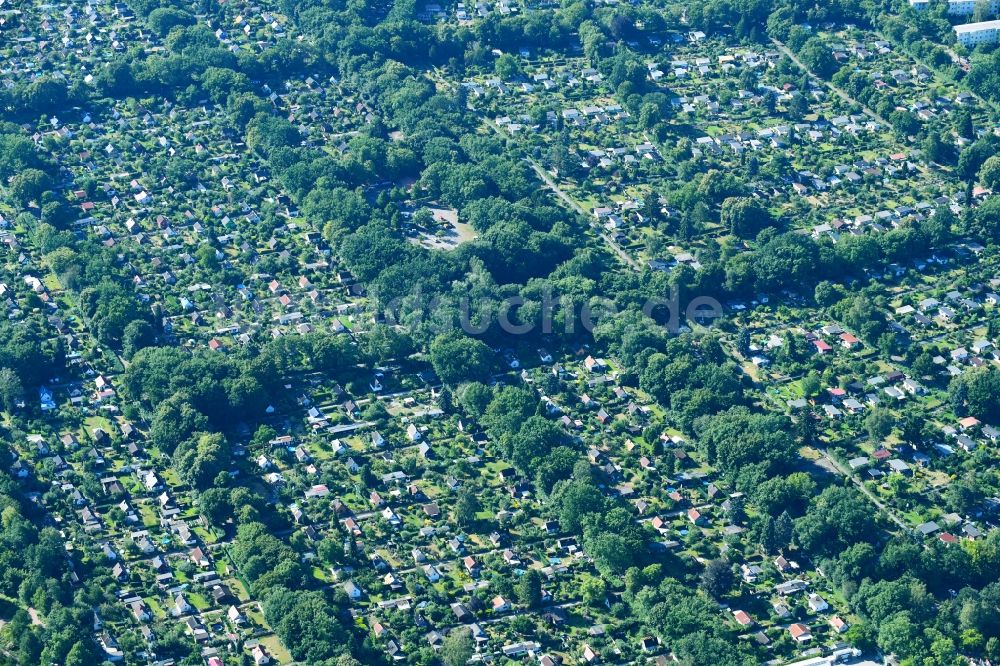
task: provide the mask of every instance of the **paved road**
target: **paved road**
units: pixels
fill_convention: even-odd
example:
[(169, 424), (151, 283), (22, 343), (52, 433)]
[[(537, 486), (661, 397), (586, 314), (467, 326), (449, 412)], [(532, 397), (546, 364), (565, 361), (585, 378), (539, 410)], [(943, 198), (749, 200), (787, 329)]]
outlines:
[[(524, 157), (525, 161), (531, 166), (541, 180), (557, 197), (573, 211), (589, 219), (589, 214), (571, 197), (562, 190), (557, 183), (542, 166), (530, 157)], [(625, 251), (608, 235), (595, 225), (594, 228), (605, 243), (621, 260), (633, 269), (639, 270), (641, 265)], [(505, 136), (503, 132), (497, 124), (488, 118), (484, 118), (487, 124), (500, 135)]]
[[(560, 199), (576, 212), (588, 218), (587, 213), (578, 203), (565, 193), (544, 169), (536, 162), (530, 158), (525, 158), (535, 171), (539, 177)], [(595, 226), (595, 228), (600, 236), (608, 246), (621, 260), (632, 268), (638, 270), (641, 266), (608, 235)]]
[(821, 450), (823, 457), (837, 473), (850, 479), (866, 497), (873, 504), (894, 523), (907, 533), (912, 532), (912, 528), (903, 521), (888, 507), (868, 489), (860, 479), (850, 473), (837, 461), (824, 450)]
[(887, 127), (892, 127), (888, 121), (866, 106), (862, 104), (838, 87), (816, 75), (798, 59), (796, 55), (781, 42), (775, 39), (771, 40), (780, 51), (791, 59), (795, 64), (808, 73), (811, 77), (817, 79), (825, 87), (831, 90), (844, 101), (850, 104), (854, 104), (862, 108), (864, 113)]

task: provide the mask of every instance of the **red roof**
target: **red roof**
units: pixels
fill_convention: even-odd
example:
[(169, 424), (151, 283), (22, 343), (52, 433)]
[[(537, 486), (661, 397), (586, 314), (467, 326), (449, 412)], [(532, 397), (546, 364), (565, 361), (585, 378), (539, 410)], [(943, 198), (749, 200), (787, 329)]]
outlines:
[(817, 340), (813, 342), (813, 343), (819, 351), (824, 352), (829, 351), (833, 348), (829, 344), (822, 340)]
[(807, 635), (811, 633), (808, 626), (800, 623), (796, 623), (789, 626), (789, 631), (793, 638), (798, 638), (804, 635)]

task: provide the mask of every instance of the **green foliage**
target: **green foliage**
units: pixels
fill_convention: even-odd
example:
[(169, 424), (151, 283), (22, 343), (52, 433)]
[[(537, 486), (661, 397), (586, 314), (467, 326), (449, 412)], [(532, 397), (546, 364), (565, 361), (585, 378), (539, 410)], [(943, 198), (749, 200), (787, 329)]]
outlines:
[(549, 493), (557, 482), (568, 478), (573, 474), (576, 464), (582, 460), (576, 450), (566, 446), (556, 446), (534, 464), (534, 478), (536, 488), (543, 493)]
[[(44, 335), (36, 323), (29, 321), (15, 324), (8, 322), (0, 322), (0, 364), (11, 370), (24, 388), (34, 388), (41, 384), (63, 368), (64, 355), (61, 345), (48, 341), (48, 336)], [(16, 385), (8, 383), (12, 379), (7, 375), (8, 387), (12, 388)]]
[(699, 448), (709, 461), (719, 469), (721, 473), (734, 480), (742, 487), (749, 489), (765, 479), (774, 476), (778, 471), (787, 467), (793, 461), (797, 446), (794, 440), (788, 433), (783, 417), (771, 414), (756, 414), (743, 407), (734, 407), (713, 417), (704, 417), (695, 425), (699, 438)]
[(851, 488), (832, 486), (824, 490), (812, 500), (806, 514), (795, 521), (795, 537), (798, 544), (809, 553), (830, 554), (835, 553), (855, 543), (869, 541), (877, 535), (876, 526), (871, 506)]
[(1000, 156), (993, 156), (986, 160), (980, 170), (979, 176), (983, 184), (995, 192), (1000, 191)]
[(471, 632), (467, 627), (460, 627), (451, 630), (445, 638), (441, 647), (441, 659), (446, 666), (465, 666), (471, 658), (475, 651), (475, 647)]
[[(267, 404), (267, 392), (265, 388), (263, 368), (203, 349), (194, 352), (170, 347), (147, 347), (136, 353), (124, 376), (123, 387), (129, 396), (147, 409), (159, 413), (168, 399), (178, 396), (171, 405), (172, 413), (183, 416), (183, 407), (177, 400), (185, 401), (215, 424), (224, 426), (240, 419), (259, 419)], [(274, 378), (268, 377), (267, 382), (269, 386)], [(185, 420), (190, 421), (195, 417), (189, 416)]]
[(160, 7), (151, 11), (146, 18), (146, 23), (158, 34), (163, 38), (173, 29), (177, 27), (193, 25), (195, 20), (189, 13), (183, 10), (172, 7)]
[(178, 474), (184, 481), (197, 489), (204, 489), (210, 486), (218, 474), (229, 466), (230, 458), (230, 447), (223, 435), (216, 433), (198, 433), (194, 437), (182, 441), (173, 452), (173, 464)]
[(30, 169), (37, 170), (45, 168), (45, 163), (40, 153), (29, 138), (19, 133), (0, 132), (0, 179), (5, 180), (16, 174), (25, 172)]
[(121, 283), (110, 280), (103, 280), (95, 286), (84, 289), (80, 295), (80, 305), (85, 315), (89, 320), (98, 339), (103, 343), (120, 349), (126, 328), (134, 321), (146, 319), (148, 316), (130, 288)]
[(521, 70), (520, 65), (516, 57), (510, 54), (503, 54), (497, 58), (494, 64), (494, 71), (502, 80), (509, 81), (521, 75)]
[(989, 423), (1000, 423), (1000, 370), (992, 366), (984, 366), (969, 371), (957, 377), (953, 378), (949, 388), (955, 406), (963, 415), (967, 414)]
[(250, 582), (256, 593), (262, 595), (273, 587), (302, 588), (308, 575), (295, 552), (286, 544), (270, 533), (267, 527), (261, 523), (249, 522), (239, 526), (230, 554), (240, 571)]
[(897, 110), (890, 113), (889, 120), (897, 134), (904, 138), (917, 134), (921, 128), (921, 124), (918, 117), (913, 112), (902, 110)]
[(521, 386), (502, 386), (497, 388), (481, 420), (493, 439), (500, 439), (505, 435), (510, 436), (518, 432), (525, 421), (537, 411), (538, 399), (533, 392)]
[(702, 572), (700, 580), (700, 588), (711, 597), (718, 600), (730, 591), (737, 581), (730, 563), (724, 559), (716, 559), (708, 562)]
[(468, 529), (473, 528), (478, 522), (477, 514), (481, 509), (481, 505), (476, 490), (468, 486), (463, 486), (459, 491), (457, 496), (453, 513), (456, 523), (462, 527)]
[(519, 578), (516, 589), (518, 598), (520, 602), (529, 608), (536, 608), (541, 604), (542, 596), (542, 581), (541, 574), (538, 569), (530, 568)]
[(4, 367), (0, 369), (0, 409), (12, 413), (20, 401), (24, 399), (25, 393), (23, 384), (16, 372), (9, 368)]
[(1000, 241), (1000, 198), (991, 197), (977, 208), (966, 211), (966, 228), (983, 243), (995, 243)]
[(811, 498), (815, 493), (815, 482), (808, 474), (801, 472), (795, 472), (784, 476), (776, 476), (768, 479), (755, 488), (751, 496), (753, 504), (762, 511), (773, 516), (777, 516), (784, 511), (788, 511), (794, 516), (802, 515), (805, 511)]
[(797, 54), (802, 62), (808, 69), (821, 78), (830, 79), (838, 70), (839, 66), (830, 48), (818, 37), (813, 37), (806, 41)]
[(531, 416), (524, 421), (516, 436), (506, 439), (511, 463), (522, 472), (527, 473), (531, 471), (536, 463), (544, 458), (565, 439), (564, 433), (556, 424), (539, 416)]
[(14, 176), (10, 185), (10, 194), (14, 201), (23, 207), (27, 207), (30, 202), (37, 201), (41, 195), (52, 187), (51, 178), (43, 171), (36, 168), (28, 168), (21, 171)]
[(156, 341), (156, 334), (151, 324), (147, 320), (138, 319), (130, 322), (124, 329), (121, 342), (122, 348), (122, 355), (127, 358), (131, 358), (139, 350), (145, 347), (152, 346)]
[(285, 119), (274, 116), (259, 114), (248, 123), (246, 134), (246, 141), (249, 148), (264, 155), (268, 155), (280, 148), (297, 146), (301, 141), (301, 137), (297, 129)]
[(329, 604), (319, 592), (290, 590), (278, 587), (265, 594), (263, 601), (264, 617), (278, 635), (284, 645), (288, 646), (294, 658), (307, 663), (315, 663), (349, 652), (350, 642), (347, 630), (330, 610)]
[(757, 290), (773, 293), (785, 288), (796, 288), (803, 284), (809, 284), (815, 282), (815, 268), (819, 259), (817, 247), (809, 237), (801, 234), (790, 233), (772, 237), (756, 253), (754, 264), (755, 282)]
[(549, 505), (549, 511), (556, 516), (562, 529), (571, 532), (579, 532), (589, 516), (603, 513), (607, 505), (607, 500), (598, 488), (591, 483), (582, 480), (562, 481), (556, 485), (551, 497)]
[(733, 234), (742, 238), (752, 238), (761, 230), (774, 224), (774, 220), (767, 209), (754, 199), (750, 197), (728, 197), (722, 203), (720, 217), (723, 225)]
[(488, 379), (493, 365), (492, 351), (481, 341), (454, 332), (447, 334), (443, 334), (434, 339), (430, 346), (430, 359), (436, 373), (445, 383), (453, 386), (465, 381), (480, 381)]
[(636, 524), (630, 512), (623, 507), (616, 507), (602, 513), (592, 513), (584, 520), (584, 550), (593, 558), (595, 567), (604, 577), (609, 578), (622, 575), (629, 568), (640, 564), (647, 552), (646, 536), (641, 526)]

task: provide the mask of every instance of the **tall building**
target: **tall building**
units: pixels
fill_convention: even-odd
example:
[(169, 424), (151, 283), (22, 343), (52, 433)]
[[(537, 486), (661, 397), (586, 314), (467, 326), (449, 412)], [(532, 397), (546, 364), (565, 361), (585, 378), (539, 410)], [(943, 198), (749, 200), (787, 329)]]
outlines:
[(995, 43), (1000, 35), (1000, 20), (987, 21), (954, 26), (956, 37), (959, 43), (967, 47), (972, 48), (979, 44)]
[[(948, 14), (954, 16), (971, 16), (975, 9), (978, 0), (946, 0)], [(924, 10), (930, 6), (932, 0), (909, 0), (910, 6), (917, 10)], [(997, 14), (1000, 10), (1000, 0), (988, 0), (989, 10), (992, 14)]]

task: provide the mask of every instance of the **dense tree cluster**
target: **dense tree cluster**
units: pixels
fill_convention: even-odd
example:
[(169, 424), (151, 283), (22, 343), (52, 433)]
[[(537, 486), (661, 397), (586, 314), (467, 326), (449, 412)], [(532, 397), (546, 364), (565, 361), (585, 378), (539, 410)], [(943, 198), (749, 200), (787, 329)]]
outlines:
[[(164, 430), (172, 430), (171, 435), (176, 441), (158, 442), (170, 451), (182, 440), (194, 433), (180, 430), (181, 424), (201, 425), (200, 416), (222, 429), (239, 421), (260, 419), (268, 404), (268, 387), (272, 387), (275, 379), (267, 374), (268, 367), (262, 361), (244, 360), (203, 350), (193, 352), (171, 347), (149, 347), (138, 352), (124, 375), (123, 386), (128, 395), (152, 414), (155, 432), (159, 415), (171, 415), (164, 418)], [(197, 411), (188, 418), (183, 417), (184, 410), (189, 407)]]
[[(92, 608), (86, 603), (84, 590), (74, 594), (70, 581), (72, 562), (68, 559), (61, 537), (55, 528), (40, 526), (41, 515), (22, 503), (23, 492), (5, 471), (0, 476), (0, 561), (3, 565), (3, 573), (0, 577), (0, 591), (5, 605), (16, 604), (3, 630), (11, 642), (8, 654), (18, 663), (63, 663), (75, 666), (96, 663), (101, 659), (89, 631)], [(26, 608), (33, 608), (44, 620), (44, 626), (33, 623)]]
[[(495, 137), (479, 133), (462, 89), (437, 88), (417, 67), (491, 68), (504, 80), (522, 76), (511, 49), (579, 46), (646, 132), (662, 139), (673, 110), (668, 96), (650, 86), (643, 59), (613, 44), (683, 25), (710, 31), (732, 28), (746, 42), (780, 39), (812, 70), (888, 116), (899, 135), (916, 137), (929, 160), (953, 167), (967, 183), (1000, 184), (993, 139), (979, 139), (960, 152), (890, 98), (878, 100), (871, 80), (837, 64), (829, 45), (800, 26), (835, 21), (878, 25), (944, 67), (939, 47), (921, 44), (916, 26), (949, 33), (940, 9), (890, 20), (873, 1), (707, 0), (689, 3), (684, 17), (646, 7), (599, 8), (568, 1), (557, 11), (491, 17), (472, 26), (431, 27), (415, 21), (409, 2), (385, 7), (315, 1), (279, 3), (309, 40), (286, 40), (257, 54), (226, 50), (201, 18), (162, 0), (130, 0), (129, 5), (166, 47), (114, 60), (96, 74), (93, 91), (53, 73), (0, 91), (0, 108), (8, 118), (38, 117), (95, 96), (163, 96), (189, 102), (208, 97), (309, 220), (320, 227), (338, 257), (381, 303), (401, 303), (397, 323), (375, 325), (356, 345), (346, 336), (294, 335), (225, 355), (162, 346), (158, 317), (139, 300), (116, 253), (63, 231), (75, 216), (54, 188), (60, 176), (16, 125), (0, 125), (0, 172), (50, 270), (79, 296), (81, 312), (99, 340), (130, 359), (121, 389), (148, 421), (153, 442), (171, 457), (178, 476), (197, 491), (199, 509), (213, 526), (236, 526), (230, 557), (262, 601), (265, 618), (298, 661), (343, 664), (345, 655), (362, 653), (337, 594), (314, 587), (297, 549), (273, 534), (261, 497), (229, 480), (230, 434), (235, 425), (260, 420), (290, 374), (404, 360), (422, 350), (462, 410), (485, 428), (500, 457), (533, 482), (560, 529), (577, 535), (605, 579), (625, 578), (627, 608), (686, 664), (754, 664), (750, 650), (717, 620), (717, 604), (735, 585), (730, 563), (713, 555), (702, 571), (687, 571), (650, 551), (649, 536), (625, 504), (608, 496), (572, 441), (527, 386), (487, 386), (504, 335), (493, 328), (473, 337), (450, 331), (463, 314), (459, 301), (469, 296), (487, 309), (514, 295), (523, 303), (508, 315), (519, 323), (541, 323), (546, 293), (555, 292), (591, 306), (608, 293), (617, 315), (599, 319), (594, 338), (622, 364), (622, 377), (670, 409), (667, 421), (697, 438), (698, 452), (754, 505), (753, 534), (764, 553), (777, 553), (793, 544), (828, 564), (853, 609), (879, 630), (857, 629), (853, 641), (915, 659), (942, 658), (958, 649), (998, 655), (997, 584), (986, 585), (999, 553), (995, 536), (946, 551), (893, 541), (878, 556), (871, 507), (851, 488), (828, 486), (818, 496), (809, 476), (789, 472), (798, 444), (809, 443), (810, 417), (800, 419), (798, 439), (782, 419), (750, 410), (741, 373), (712, 335), (669, 336), (651, 323), (673, 324), (666, 308), (640, 315), (641, 305), (670, 293), (727, 299), (794, 291), (813, 296), (872, 345), (896, 349), (887, 322), (865, 293), (847, 298), (837, 285), (861, 281), (888, 264), (946, 246), (957, 223), (948, 210), (879, 235), (844, 236), (837, 244), (786, 231), (739, 175), (705, 167), (678, 147), (680, 185), (661, 200), (681, 213), (668, 219), (654, 196), (647, 204), (650, 220), (688, 241), (718, 220), (739, 242), (704, 252), (698, 272), (682, 265), (670, 274), (609, 271), (607, 257), (595, 251), (573, 252), (580, 224), (539, 194), (534, 174)], [(64, 584), (66, 558), (55, 535), (23, 518), (14, 492), (4, 492), (0, 557), (8, 559), (4, 593), (45, 612), (46, 627), (32, 627), (21, 612), (11, 622), (19, 663), (94, 663), (93, 646), (78, 630), (88, 623)], [(314, 146), (254, 90), (307, 68), (338, 76), (377, 117), (337, 155)], [(0, 400), (7, 407), (61, 367), (61, 350), (28, 328), (0, 329)], [(403, 214), (404, 181), (415, 182), (415, 194), (453, 207), (481, 236), (451, 253), (432, 251), (404, 239), (405, 228), (425, 218)], [(955, 411), (997, 422), (998, 372), (972, 371), (951, 382)], [(966, 214), (964, 229), (984, 241), (1000, 240), (1000, 207), (989, 202)], [(974, 59), (968, 82), (986, 96), (996, 95), (996, 55)], [(460, 526), (474, 531), (482, 506), (473, 488), (463, 488), (453, 510)], [(447, 664), (465, 664), (473, 650), (467, 631), (450, 633), (441, 652)], [(207, 245), (196, 253), (199, 266), (233, 284), (235, 278)], [(556, 335), (580, 332), (579, 311), (560, 305), (554, 311)], [(542, 587), (532, 572), (516, 586), (522, 604), (538, 606)], [(947, 501), (964, 511), (978, 500), (976, 488), (956, 482)], [(564, 174), (579, 166), (565, 145), (543, 159)], [(811, 351), (788, 337), (778, 360), (804, 363)], [(805, 76), (787, 110), (794, 118), (808, 112)], [(789, 176), (792, 164), (777, 158), (763, 170), (775, 180)], [(867, 424), (874, 440), (888, 435), (883, 418)], [(973, 141), (971, 119), (958, 118), (956, 132)], [(38, 567), (27, 576), (13, 546)], [(584, 595), (602, 603), (603, 581)], [(738, 344), (741, 355), (750, 353), (748, 330)], [(949, 586), (960, 592), (935, 606)], [(337, 539), (326, 539), (320, 549), (340, 548)], [(168, 635), (157, 650), (170, 655)]]
[(983, 366), (953, 378), (949, 387), (953, 405), (958, 413), (962, 415), (971, 415), (987, 423), (1000, 423), (1000, 370), (993, 366)]
[(788, 431), (785, 419), (779, 415), (754, 413), (743, 407), (735, 407), (713, 416), (702, 417), (695, 425), (698, 435), (698, 445), (708, 461), (719, 469), (722, 474), (734, 480), (739, 488), (749, 490), (788, 467), (796, 457), (797, 444)]

